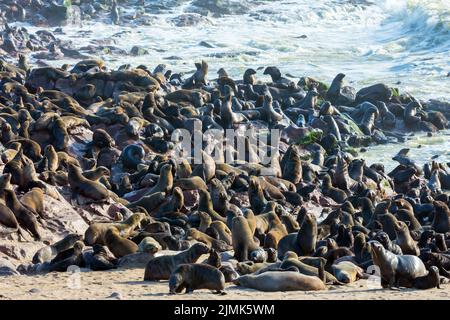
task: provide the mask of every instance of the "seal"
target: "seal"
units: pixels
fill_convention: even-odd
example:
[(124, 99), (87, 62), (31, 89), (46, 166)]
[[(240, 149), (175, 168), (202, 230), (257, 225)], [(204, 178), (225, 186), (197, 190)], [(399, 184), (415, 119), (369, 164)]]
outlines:
[(236, 285), (254, 289), (261, 291), (271, 292), (280, 291), (311, 291), (326, 290), (326, 287), (322, 280), (317, 277), (304, 275), (298, 272), (292, 271), (268, 271), (258, 275), (244, 275), (233, 281)]
[(110, 175), (110, 170), (107, 168), (103, 166), (100, 166), (94, 169), (88, 170), (87, 170), (82, 173), (84, 177), (90, 180), (95, 181), (99, 181), (100, 179)]
[(205, 264), (196, 264), (192, 263), (190, 264), (181, 264), (177, 267), (175, 269), (170, 276), (169, 281), (169, 291), (171, 294), (180, 293), (185, 289), (187, 293), (191, 293), (195, 290), (204, 289), (214, 290), (216, 293), (223, 294), (225, 286), (225, 278), (222, 272), (212, 266)]
[(210, 193), (206, 190), (199, 189), (199, 193), (200, 197), (198, 208), (199, 211), (201, 211), (205, 212), (210, 215), (211, 219), (214, 221), (220, 221), (226, 223), (226, 218), (221, 216), (218, 212), (214, 210), (212, 201)]
[(287, 251), (292, 251), (298, 254), (300, 256), (311, 255), (315, 252), (318, 231), (317, 230), (317, 224), (315, 216), (312, 213), (308, 212), (305, 215), (304, 219), (298, 232), (289, 234), (284, 237), (279, 241), (278, 246), (278, 258), (282, 259)]
[(103, 246), (97, 244), (93, 246), (93, 253), (92, 257), (89, 262), (90, 263), (86, 262), (86, 266), (90, 268), (91, 270), (96, 271), (104, 271), (116, 268), (117, 262), (117, 258), (111, 257), (111, 253), (108, 252), (109, 250)]
[(197, 176), (193, 177), (185, 178), (180, 178), (175, 181), (174, 183), (174, 187), (179, 187), (183, 190), (208, 190), (208, 188), (205, 182), (201, 177)]
[(433, 229), (438, 233), (445, 233), (450, 231), (450, 210), (448, 206), (443, 202), (441, 201), (434, 201), (433, 204), (435, 211), (434, 218), (432, 224)]
[(340, 282), (345, 283), (350, 283), (354, 282), (363, 277), (363, 269), (359, 267), (353, 263), (349, 261), (342, 261), (340, 262), (332, 265), (333, 272), (336, 277)]
[(45, 218), (44, 213), (44, 192), (39, 188), (33, 188), (32, 190), (23, 195), (20, 201), (25, 207), (42, 218)]
[(252, 177), (251, 176), (248, 190), (248, 194), (251, 207), (253, 211), (257, 214), (261, 213), (267, 205), (267, 201), (264, 195), (262, 187), (260, 182), (256, 177)]
[(396, 225), (395, 226), (395, 230), (397, 234), (396, 243), (398, 245), (399, 245), (403, 253), (403, 254), (419, 256), (420, 255), (420, 251), (419, 247), (416, 242), (412, 239), (410, 232), (406, 223), (402, 221), (398, 221)]
[[(325, 259), (319, 258), (319, 263), (316, 267), (305, 263), (305, 260), (300, 261), (298, 255), (292, 251), (288, 251), (285, 255), (283, 260), (280, 266), (281, 269), (287, 269), (291, 267), (296, 267), (300, 273), (307, 275), (312, 276), (320, 277), (320, 268), (321, 264), (325, 265)], [(325, 283), (340, 284), (337, 278), (327, 271), (323, 271), (325, 278)]]
[(108, 189), (100, 183), (95, 181), (90, 180), (84, 177), (80, 168), (72, 164), (68, 164), (68, 179), (72, 194), (73, 199), (79, 195), (86, 197), (91, 202), (103, 202), (109, 200), (110, 196)]
[(196, 243), (190, 247), (190, 248), (179, 253), (174, 255), (159, 256), (149, 261), (145, 269), (144, 281), (168, 280), (173, 270), (175, 270), (178, 265), (182, 264), (191, 263), (195, 263), (199, 259), (201, 255), (209, 253), (210, 251), (209, 247), (205, 244), (201, 243)]
[(73, 247), (75, 243), (83, 238), (81, 235), (75, 234), (69, 234), (61, 240), (51, 245), (43, 247), (36, 252), (32, 259), (32, 263), (35, 264), (49, 262), (60, 253)]
[(20, 226), (31, 233), (37, 240), (41, 240), (41, 234), (39, 230), (39, 225), (33, 213), (19, 202), (15, 193), (13, 190), (7, 190), (4, 190), (5, 196), (5, 200), (6, 204), (11, 210), (14, 214)]
[(147, 191), (144, 195), (145, 196), (151, 195), (158, 192), (164, 192), (169, 195), (173, 187), (173, 182), (172, 165), (170, 164), (166, 164), (161, 167), (158, 181), (155, 186), (154, 186)]
[(221, 252), (227, 251), (231, 249), (231, 245), (230, 247), (226, 242), (221, 240), (215, 239), (204, 233), (194, 228), (190, 228), (186, 233), (186, 238), (189, 239), (194, 239), (198, 241), (206, 244), (211, 248)]
[(73, 247), (59, 253), (55, 258), (51, 260), (48, 269), (51, 273), (53, 271), (62, 272), (66, 272), (68, 267), (73, 265), (80, 266), (84, 263), (83, 254), (84, 245), (82, 241), (76, 241), (73, 246)]
[[(246, 121), (246, 119), (244, 115), (239, 113), (233, 112), (232, 107), (232, 98), (231, 94), (228, 93), (223, 99), (223, 100), (220, 107), (220, 115), (224, 129), (233, 129), (234, 125), (242, 122)], [(229, 86), (224, 86), (229, 88), (229, 93), (232, 89)]]
[(439, 271), (438, 267), (434, 266), (431, 266), (429, 270), (427, 275), (415, 278), (413, 283), (413, 287), (419, 289), (425, 289), (440, 288), (440, 278)]
[(120, 232), (123, 235), (127, 237), (136, 229), (147, 216), (143, 213), (135, 213), (126, 220), (122, 222), (118, 223), (92, 223), (85, 231), (84, 240), (86, 244), (92, 246), (95, 244), (106, 245), (105, 237), (106, 233), (110, 228), (114, 228)]
[(130, 203), (126, 206), (131, 209), (133, 208), (140, 207), (144, 208), (147, 212), (151, 212), (158, 208), (164, 201), (166, 198), (166, 196), (164, 192), (157, 192), (147, 196), (144, 196), (138, 200)]
[(119, 232), (116, 228), (112, 227), (107, 230), (104, 237), (106, 245), (111, 252), (113, 253), (116, 258), (120, 258), (127, 255), (135, 253), (138, 251), (138, 246), (132, 241), (122, 237)]
[(253, 234), (250, 228), (249, 223), (245, 217), (239, 216), (233, 218), (232, 223), (232, 242), (234, 253), (235, 258), (240, 262), (249, 260), (251, 252), (259, 249), (259, 245), (255, 242), (253, 238)]
[(379, 266), (381, 273), (381, 284), (383, 288), (391, 288), (395, 286), (400, 287), (398, 286), (412, 287), (415, 279), (427, 275), (427, 271), (423, 262), (417, 256), (409, 255), (396, 255), (388, 251), (377, 241), (370, 241), (372, 259), (375, 265)]
[(5, 205), (1, 203), (0, 204), (0, 225), (1, 225), (8, 228), (16, 229), (20, 226), (13, 212)]
[(323, 176), (322, 185), (322, 191), (324, 195), (329, 197), (338, 203), (343, 203), (345, 202), (347, 198), (347, 194), (342, 190), (338, 188), (336, 188), (332, 186), (331, 177), (327, 174)]

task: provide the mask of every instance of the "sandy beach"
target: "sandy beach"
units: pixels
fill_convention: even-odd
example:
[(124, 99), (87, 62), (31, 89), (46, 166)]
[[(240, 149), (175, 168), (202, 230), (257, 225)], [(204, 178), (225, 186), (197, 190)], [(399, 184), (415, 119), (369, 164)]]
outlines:
[(169, 295), (167, 280), (159, 283), (142, 281), (144, 271), (140, 269), (130, 269), (128, 270), (117, 270), (101, 272), (80, 272), (80, 282), (75, 281), (72, 274), (64, 273), (50, 273), (45, 275), (29, 276), (24, 275), (5, 277), (0, 284), (0, 299), (32, 300), (51, 299), (97, 299), (156, 300), (160, 299), (169, 300), (183, 299), (202, 300), (206, 299), (217, 300), (253, 300), (257, 299), (266, 300), (331, 300), (369, 300), (373, 299), (380, 300), (412, 300), (416, 299), (425, 300), (443, 300), (450, 299), (450, 284), (442, 285), (441, 289), (421, 290), (410, 289), (388, 290), (371, 287), (367, 280), (361, 280), (345, 286), (330, 286), (329, 290), (320, 292), (276, 292), (270, 293), (241, 288), (228, 283), (225, 296), (216, 295), (207, 290), (199, 290), (191, 294)]

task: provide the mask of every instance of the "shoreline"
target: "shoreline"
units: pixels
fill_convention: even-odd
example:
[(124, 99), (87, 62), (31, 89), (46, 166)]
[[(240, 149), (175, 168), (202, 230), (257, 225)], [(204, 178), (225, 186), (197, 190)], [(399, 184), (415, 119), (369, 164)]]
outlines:
[(82, 300), (116, 300), (118, 295), (123, 300), (237, 300), (370, 300), (450, 300), (450, 284), (442, 285), (442, 289), (421, 290), (403, 289), (399, 291), (371, 288), (367, 288), (367, 280), (361, 280), (345, 286), (333, 286), (328, 291), (316, 292), (265, 292), (228, 285), (224, 291), (228, 293), (222, 297), (211, 293), (207, 290), (199, 290), (191, 294), (169, 295), (167, 281), (157, 282), (142, 282), (143, 270), (117, 270), (111, 271), (81, 273), (81, 289), (69, 289), (64, 285), (69, 276), (63, 273), (54, 273), (38, 276), (13, 276), (0, 283), (0, 300), (12, 299), (17, 300), (31, 300), (50, 299), (63, 300), (67, 299)]

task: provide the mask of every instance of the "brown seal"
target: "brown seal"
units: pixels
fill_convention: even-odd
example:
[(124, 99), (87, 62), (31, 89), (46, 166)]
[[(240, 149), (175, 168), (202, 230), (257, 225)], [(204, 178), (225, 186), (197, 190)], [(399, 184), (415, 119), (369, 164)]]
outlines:
[(88, 179), (83, 176), (80, 168), (72, 164), (68, 164), (68, 178), (73, 197), (81, 195), (93, 202), (105, 201), (109, 199), (110, 195), (108, 189), (100, 183)]
[(32, 262), (35, 264), (47, 262), (51, 261), (54, 258), (60, 253), (73, 247), (75, 243), (83, 238), (81, 235), (75, 234), (69, 234), (62, 239), (52, 245), (46, 246), (38, 250), (33, 257)]
[(324, 195), (329, 197), (338, 203), (343, 203), (345, 202), (347, 198), (347, 194), (342, 190), (333, 186), (331, 181), (331, 177), (327, 174), (323, 177), (322, 186), (322, 190)]
[(178, 265), (183, 264), (190, 263), (194, 263), (198, 260), (201, 255), (209, 253), (210, 249), (206, 244), (200, 243), (196, 243), (190, 247), (190, 248), (175, 255), (171, 255), (159, 256), (149, 261), (145, 269), (144, 280), (145, 281), (168, 280), (172, 272)]
[(39, 188), (33, 188), (33, 189), (25, 194), (20, 200), (20, 201), (23, 205), (34, 213), (40, 216), (41, 218), (45, 218), (44, 213), (44, 192)]
[(50, 144), (46, 146), (44, 150), (44, 157), (47, 159), (48, 163), (48, 170), (54, 172), (58, 169), (59, 165), (59, 159), (58, 154), (54, 148), (54, 147)]
[(427, 275), (427, 271), (421, 259), (416, 256), (410, 255), (396, 255), (388, 251), (377, 241), (371, 241), (371, 252), (373, 263), (380, 268), (381, 274), (381, 284), (384, 288), (388, 287), (391, 288), (395, 286), (400, 287), (398, 286), (412, 287), (414, 279)]
[(50, 261), (49, 270), (50, 272), (55, 271), (62, 272), (66, 272), (68, 267), (73, 265), (77, 266), (81, 266), (84, 262), (83, 255), (84, 243), (81, 241), (76, 241), (73, 246), (73, 248), (70, 248), (61, 252), (54, 258)]
[(359, 267), (353, 263), (349, 261), (342, 261), (340, 262), (332, 265), (333, 272), (337, 279), (338, 280), (343, 283), (350, 283), (354, 282), (363, 277), (363, 269)]
[(110, 251), (114, 254), (115, 257), (120, 258), (127, 255), (135, 253), (139, 250), (138, 246), (132, 241), (122, 237), (117, 229), (113, 227), (114, 228), (109, 228), (106, 232), (104, 237), (106, 245)]
[(17, 220), (13, 212), (5, 205), (0, 203), (0, 225), (1, 225), (7, 228), (17, 229), (19, 225)]
[(419, 289), (425, 289), (440, 288), (440, 278), (439, 271), (438, 267), (434, 266), (431, 266), (429, 270), (427, 275), (415, 278), (413, 283), (413, 287)]
[(93, 181), (97, 181), (106, 176), (109, 176), (110, 174), (110, 170), (107, 168), (103, 166), (100, 166), (94, 169), (88, 170), (87, 170), (82, 173), (84, 177), (88, 179)]
[(126, 206), (131, 209), (134, 208), (139, 207), (143, 207), (147, 212), (151, 212), (153, 211), (161, 205), (166, 198), (166, 196), (164, 192), (158, 192), (152, 194), (148, 196), (145, 196), (136, 201), (132, 202), (127, 205)]
[(141, 221), (145, 219), (146, 215), (143, 213), (135, 213), (126, 220), (122, 222), (118, 223), (94, 223), (89, 226), (85, 233), (84, 238), (86, 244), (92, 246), (95, 244), (105, 245), (106, 243), (105, 236), (108, 229), (113, 228), (117, 229), (122, 235), (127, 236), (135, 229), (140, 225)]
[(213, 221), (217, 220), (226, 223), (226, 218), (221, 216), (218, 212), (214, 210), (212, 200), (209, 192), (205, 190), (199, 190), (200, 198), (199, 203), (198, 210), (201, 211), (208, 213), (211, 217)]
[(158, 181), (155, 186), (154, 186), (144, 194), (144, 196), (149, 195), (151, 195), (155, 193), (160, 192), (170, 193), (173, 187), (173, 182), (172, 165), (170, 164), (166, 164), (161, 167)]
[(298, 149), (296, 145), (291, 145), (285, 154), (282, 160), (281, 164), (282, 166), (283, 178), (295, 184), (297, 184), (302, 181), (302, 165)]
[(309, 276), (293, 271), (268, 271), (258, 275), (245, 275), (240, 277), (234, 281), (235, 284), (241, 286), (267, 292), (282, 291), (309, 291), (326, 290), (326, 286), (321, 279), (315, 276)]
[(415, 242), (411, 236), (410, 232), (406, 223), (402, 221), (398, 221), (396, 225), (395, 224), (395, 228), (397, 235), (396, 244), (400, 246), (401, 249), (403, 254), (412, 255), (416, 255), (417, 257), (420, 253), (420, 249), (416, 242)]
[[(300, 261), (298, 255), (292, 251), (288, 251), (285, 255), (283, 260), (280, 266), (281, 269), (287, 269), (293, 266), (297, 268), (299, 272), (306, 275), (320, 277), (319, 271), (321, 264), (325, 265), (325, 259), (319, 258), (320, 259), (317, 267), (306, 264), (304, 261)], [(338, 280), (330, 273), (326, 271), (323, 271), (324, 273), (326, 283), (340, 284)]]
[(245, 217), (239, 216), (232, 219), (232, 242), (234, 251), (234, 255), (239, 262), (245, 261), (249, 260), (251, 252), (255, 250), (259, 249), (259, 245), (255, 242), (253, 238), (253, 234), (250, 228), (249, 223)]
[(449, 208), (444, 202), (440, 201), (434, 201), (433, 204), (435, 208), (435, 212), (434, 217), (432, 224), (434, 230), (438, 233), (445, 233), (450, 231), (450, 210)]
[(284, 255), (287, 251), (293, 251), (299, 255), (303, 256), (306, 255), (311, 255), (314, 253), (316, 244), (317, 236), (317, 222), (315, 216), (311, 213), (307, 212), (299, 230), (297, 233), (292, 233), (287, 235), (280, 240), (278, 244), (278, 258), (282, 259)]
[(41, 235), (39, 229), (38, 223), (33, 213), (19, 202), (15, 193), (13, 190), (4, 190), (5, 194), (5, 200), (6, 204), (11, 210), (14, 214), (21, 227), (22, 227), (31, 233), (37, 240), (41, 240)]
[(193, 263), (189, 264), (181, 264), (171, 273), (169, 280), (169, 290), (171, 294), (180, 293), (186, 288), (186, 293), (190, 293), (195, 290), (204, 289), (214, 290), (218, 293), (223, 293), (225, 286), (225, 278), (222, 272), (215, 267), (205, 264), (196, 264)]
[(198, 241), (206, 244), (211, 248), (216, 250), (220, 252), (231, 250), (231, 246), (230, 246), (225, 242), (224, 241), (215, 239), (204, 233), (194, 228), (190, 228), (186, 233), (186, 237), (189, 241), (189, 239), (194, 239)]
[(208, 190), (208, 188), (206, 184), (202, 178), (198, 176), (194, 176), (196, 177), (182, 178), (177, 179), (174, 183), (174, 187), (179, 187), (183, 190)]

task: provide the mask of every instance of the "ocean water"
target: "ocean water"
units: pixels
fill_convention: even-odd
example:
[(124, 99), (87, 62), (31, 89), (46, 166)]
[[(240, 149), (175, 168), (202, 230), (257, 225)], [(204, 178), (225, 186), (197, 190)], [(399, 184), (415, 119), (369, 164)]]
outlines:
[[(346, 73), (346, 82), (358, 89), (365, 85), (382, 82), (426, 100), (431, 98), (450, 101), (450, 0), (314, 0), (249, 0), (242, 2), (249, 8), (239, 13), (217, 17), (212, 16), (202, 17), (201, 22), (193, 26), (178, 27), (173, 21), (181, 15), (193, 13), (192, 0), (163, 1), (145, 0), (150, 25), (137, 27), (130, 21), (120, 26), (112, 25), (107, 19), (103, 22), (83, 22), (82, 26), (64, 26), (61, 38), (72, 41), (75, 47), (98, 43), (101, 39), (114, 39), (117, 47), (130, 51), (133, 46), (138, 45), (147, 49), (149, 54), (137, 57), (106, 53), (101, 55), (111, 68), (127, 63), (134, 65), (144, 64), (150, 67), (163, 63), (175, 71), (193, 71), (195, 62), (206, 59), (210, 66), (210, 78), (214, 78), (216, 70), (223, 66), (232, 77), (240, 78), (246, 69), (274, 65), (294, 80), (303, 76), (310, 76), (329, 84), (337, 73)], [(447, 132), (434, 139), (428, 139), (417, 154), (423, 159), (439, 151), (440, 159), (449, 161), (450, 139)], [(399, 145), (372, 147), (365, 157), (386, 159), (383, 151), (390, 155), (399, 149)], [(155, 14), (152, 8), (157, 2), (166, 4), (168, 8)], [(124, 14), (131, 14), (137, 9), (131, 8), (122, 8)], [(259, 69), (257, 77), (263, 80), (269, 79)], [(53, 65), (61, 65), (62, 61), (47, 61)], [(207, 42), (212, 48), (200, 45), (201, 40)], [(414, 144), (414, 139), (405, 144)]]

